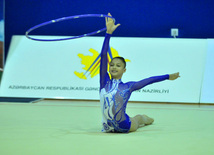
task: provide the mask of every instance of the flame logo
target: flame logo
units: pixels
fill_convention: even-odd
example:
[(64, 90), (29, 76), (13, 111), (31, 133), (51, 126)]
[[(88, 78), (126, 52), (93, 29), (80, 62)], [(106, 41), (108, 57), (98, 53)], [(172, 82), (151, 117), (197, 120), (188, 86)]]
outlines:
[[(94, 49), (90, 48), (89, 51), (90, 52), (92, 53), (92, 56), (86, 55), (86, 56), (82, 54), (78, 54), (78, 57), (81, 58), (81, 64), (85, 65), (85, 67), (81, 68), (86, 71), (84, 72), (79, 72), (75, 71), (74, 74), (81, 79), (85, 79), (85, 80), (90, 76), (92, 78), (99, 74), (100, 62), (101, 56), (99, 52)], [(111, 46), (108, 51), (108, 71), (109, 69), (109, 64), (112, 58), (117, 57), (119, 56), (118, 52), (113, 48)], [(126, 62), (130, 62), (130, 60), (129, 59), (125, 59)]]

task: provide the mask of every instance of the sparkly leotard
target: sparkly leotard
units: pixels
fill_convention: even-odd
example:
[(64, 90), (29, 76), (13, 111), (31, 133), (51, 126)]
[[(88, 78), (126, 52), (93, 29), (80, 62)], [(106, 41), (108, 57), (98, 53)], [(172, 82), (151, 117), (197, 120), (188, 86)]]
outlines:
[(112, 79), (110, 79), (109, 75), (107, 72), (107, 52), (109, 48), (109, 43), (111, 35), (110, 34), (106, 34), (101, 53), (100, 75), (100, 99), (102, 114), (102, 123), (103, 127), (102, 131), (105, 132), (119, 132), (124, 133), (129, 132), (131, 126), (131, 122), (129, 117), (126, 113), (126, 106), (132, 92), (136, 90), (140, 89), (150, 84), (168, 79), (169, 79), (169, 75), (157, 76), (152, 77), (136, 82), (131, 82), (123, 83), (120, 78), (120, 80)]

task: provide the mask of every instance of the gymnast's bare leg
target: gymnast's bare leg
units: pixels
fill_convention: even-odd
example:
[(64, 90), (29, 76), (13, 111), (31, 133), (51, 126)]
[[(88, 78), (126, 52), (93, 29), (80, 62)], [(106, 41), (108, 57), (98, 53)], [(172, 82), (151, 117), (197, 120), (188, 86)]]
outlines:
[(154, 121), (154, 119), (149, 117), (146, 115), (137, 115), (133, 117), (130, 117), (131, 121), (131, 127), (129, 131), (129, 132), (133, 132), (137, 130), (139, 128), (145, 125), (149, 125), (153, 123)]

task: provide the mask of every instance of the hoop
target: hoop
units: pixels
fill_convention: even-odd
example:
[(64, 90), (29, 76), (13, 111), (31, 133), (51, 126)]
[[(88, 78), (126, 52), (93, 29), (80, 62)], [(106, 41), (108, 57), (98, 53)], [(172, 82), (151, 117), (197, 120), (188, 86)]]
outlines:
[(80, 18), (93, 17), (105, 17), (112, 18), (114, 21), (115, 23), (115, 18), (114, 18), (111, 16), (106, 15), (102, 14), (82, 14), (84, 15), (79, 15), (64, 17), (56, 19), (42, 23), (33, 27), (26, 31), (25, 36), (29, 39), (37, 41), (59, 41), (73, 39), (79, 38), (92, 35), (97, 34), (101, 32), (106, 30), (106, 28), (103, 28), (99, 30), (85, 34), (77, 36), (65, 38), (57, 39), (39, 39), (28, 36), (30, 35), (28, 34), (34, 30), (46, 25), (67, 20)]

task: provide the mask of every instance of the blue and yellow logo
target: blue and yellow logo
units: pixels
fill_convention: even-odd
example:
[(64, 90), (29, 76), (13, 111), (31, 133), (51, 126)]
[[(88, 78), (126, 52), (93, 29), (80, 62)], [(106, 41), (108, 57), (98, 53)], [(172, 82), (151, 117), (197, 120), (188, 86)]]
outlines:
[[(92, 78), (99, 74), (100, 65), (100, 61), (101, 57), (100, 53), (94, 49), (90, 48), (89, 51), (90, 52), (92, 53), (92, 56), (86, 55), (86, 56), (82, 54), (78, 54), (78, 57), (81, 58), (81, 64), (85, 65), (85, 67), (81, 68), (86, 71), (84, 72), (79, 72), (75, 71), (74, 74), (81, 79), (85, 79), (85, 80), (90, 76)], [(119, 55), (117, 51), (117, 50), (111, 47), (108, 51), (108, 70), (109, 68), (109, 64), (112, 58), (120, 56)], [(129, 59), (125, 59), (126, 62), (130, 62), (130, 60)]]

